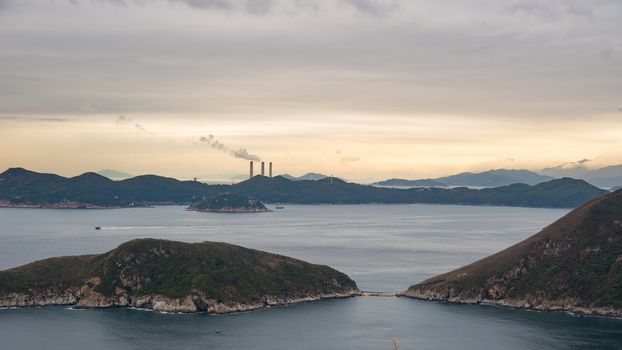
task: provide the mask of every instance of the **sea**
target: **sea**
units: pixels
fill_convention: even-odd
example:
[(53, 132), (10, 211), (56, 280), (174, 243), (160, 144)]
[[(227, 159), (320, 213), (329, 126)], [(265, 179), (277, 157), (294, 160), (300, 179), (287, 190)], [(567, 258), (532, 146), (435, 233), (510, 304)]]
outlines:
[[(314, 263), (328, 265), (345, 273), (355, 280), (362, 291), (403, 291), (410, 285), (477, 260), (523, 240), (567, 213), (564, 209), (414, 204), (410, 205), (288, 205), (269, 213), (231, 214), (186, 211), (183, 206), (98, 210), (40, 209), (0, 209), (0, 269), (6, 269), (47, 257), (105, 252), (130, 239), (148, 237), (192, 242), (220, 241), (294, 257)], [(101, 350), (120, 349), (393, 349), (393, 340), (400, 349), (622, 349), (622, 320), (599, 317), (581, 317), (561, 312), (540, 312), (479, 305), (460, 305), (392, 297), (358, 297), (267, 308), (250, 312), (221, 315), (199, 314), (171, 314), (124, 308), (77, 310), (61, 306), (0, 310), (0, 349)]]

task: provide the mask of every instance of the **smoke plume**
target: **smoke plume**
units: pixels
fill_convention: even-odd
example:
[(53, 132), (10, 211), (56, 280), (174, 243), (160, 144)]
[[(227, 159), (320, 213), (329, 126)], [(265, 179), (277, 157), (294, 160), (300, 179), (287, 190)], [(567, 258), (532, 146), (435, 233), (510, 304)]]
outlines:
[(221, 151), (230, 155), (234, 157), (248, 160), (257, 161), (262, 160), (257, 155), (251, 154), (244, 148), (235, 149), (231, 149), (221, 142), (215, 139), (213, 135), (206, 136), (208, 137), (203, 136), (199, 138), (199, 141), (204, 144), (205, 144), (213, 149)]
[(116, 120), (117, 125), (118, 124), (127, 125), (132, 125), (137, 129), (141, 131), (147, 131), (142, 125), (136, 122), (130, 117), (128, 117), (124, 115), (120, 115)]

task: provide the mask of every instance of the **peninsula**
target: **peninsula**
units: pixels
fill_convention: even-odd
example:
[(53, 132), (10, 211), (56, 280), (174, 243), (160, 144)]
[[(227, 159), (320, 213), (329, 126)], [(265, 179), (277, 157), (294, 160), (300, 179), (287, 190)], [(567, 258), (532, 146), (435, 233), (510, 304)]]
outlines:
[(22, 307), (52, 305), (70, 305), (80, 308), (134, 307), (166, 312), (195, 312), (224, 313), (246, 311), (269, 306), (352, 296), (360, 294), (357, 284), (346, 275), (327, 266), (313, 264), (287, 257), (223, 243), (207, 242), (193, 244), (158, 239), (138, 239), (127, 242), (104, 254), (50, 258), (0, 272), (0, 307)]
[(493, 255), (461, 268), (427, 280), (411, 287), (402, 294), (415, 298), (463, 303), (488, 303), (516, 308), (568, 311), (575, 313), (622, 317), (622, 189), (590, 201), (579, 207), (530, 238)]

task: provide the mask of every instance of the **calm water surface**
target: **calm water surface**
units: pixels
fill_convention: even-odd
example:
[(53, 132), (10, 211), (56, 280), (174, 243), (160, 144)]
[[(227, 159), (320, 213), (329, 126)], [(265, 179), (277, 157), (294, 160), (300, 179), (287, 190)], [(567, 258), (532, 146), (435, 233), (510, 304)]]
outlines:
[[(421, 205), (299, 206), (287, 205), (285, 209), (269, 213), (242, 215), (188, 212), (181, 207), (160, 207), (148, 209), (88, 210), (52, 210), (0, 209), (0, 270), (50, 256), (104, 252), (131, 238), (152, 237), (195, 242), (208, 240), (226, 242), (291, 256), (312, 262), (330, 265), (350, 275), (365, 290), (403, 290), (411, 284), (477, 259), (524, 239), (566, 213), (566, 210), (492, 207)], [(581, 318), (559, 313), (543, 313), (484, 306), (453, 305), (398, 298), (361, 297), (271, 308), (248, 313), (226, 315), (177, 315), (125, 309), (93, 310), (78, 311), (63, 307), (0, 310), (0, 349), (80, 349), (87, 345), (93, 349), (391, 349), (391, 337), (396, 337), (401, 349), (622, 349), (622, 321), (600, 318)], [(98, 224), (103, 230), (93, 230)]]

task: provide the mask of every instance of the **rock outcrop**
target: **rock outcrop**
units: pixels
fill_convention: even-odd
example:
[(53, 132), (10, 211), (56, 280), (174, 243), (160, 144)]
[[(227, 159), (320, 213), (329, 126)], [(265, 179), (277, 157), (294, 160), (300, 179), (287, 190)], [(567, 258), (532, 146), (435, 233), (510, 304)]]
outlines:
[(546, 310), (567, 311), (575, 313), (622, 317), (622, 190), (592, 200), (576, 209), (530, 238), (491, 256), (466, 266), (410, 287), (403, 295), (416, 298), (461, 303), (490, 303), (507, 307)]
[(323, 299), (348, 297), (360, 294), (355, 282), (345, 275), (327, 266), (315, 265), (294, 259), (222, 243), (206, 242), (193, 244), (151, 239), (142, 239), (128, 242), (105, 254), (46, 259), (16, 268), (0, 272), (0, 307), (22, 307), (52, 305), (72, 305), (77, 308), (133, 307), (165, 312), (193, 312), (226, 313), (252, 310), (267, 306), (289, 304)]

